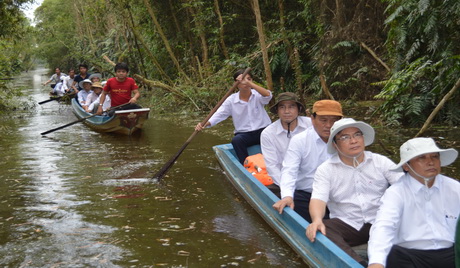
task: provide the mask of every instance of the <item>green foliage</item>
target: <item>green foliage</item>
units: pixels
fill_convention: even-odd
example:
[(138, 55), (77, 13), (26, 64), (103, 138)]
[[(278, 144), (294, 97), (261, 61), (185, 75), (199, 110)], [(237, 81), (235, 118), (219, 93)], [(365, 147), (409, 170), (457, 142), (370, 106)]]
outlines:
[[(441, 99), (454, 85), (460, 76), (460, 63), (458, 54), (460, 53), (460, 36), (458, 32), (460, 11), (460, 2), (451, 0), (441, 1), (388, 0), (387, 17), (386, 22), (390, 28), (387, 40), (388, 50), (394, 55), (392, 58), (397, 71), (388, 80), (375, 84), (385, 86), (380, 94), (376, 95), (376, 98), (385, 100), (380, 110), (383, 111), (383, 117), (391, 124), (408, 124), (416, 126), (422, 124)], [(460, 94), (456, 93), (449, 101), (435, 119), (438, 122), (443, 122), (453, 125), (460, 123), (459, 119), (460, 113), (457, 107), (460, 100)]]

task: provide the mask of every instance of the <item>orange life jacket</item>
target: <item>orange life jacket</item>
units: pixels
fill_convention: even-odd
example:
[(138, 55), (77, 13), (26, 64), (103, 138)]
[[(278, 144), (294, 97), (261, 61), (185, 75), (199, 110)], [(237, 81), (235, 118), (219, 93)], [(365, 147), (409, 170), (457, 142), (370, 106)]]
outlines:
[(251, 174), (263, 184), (266, 186), (273, 184), (273, 180), (272, 179), (268, 174), (266, 168), (265, 162), (262, 154), (261, 153), (249, 156), (245, 159), (244, 166)]

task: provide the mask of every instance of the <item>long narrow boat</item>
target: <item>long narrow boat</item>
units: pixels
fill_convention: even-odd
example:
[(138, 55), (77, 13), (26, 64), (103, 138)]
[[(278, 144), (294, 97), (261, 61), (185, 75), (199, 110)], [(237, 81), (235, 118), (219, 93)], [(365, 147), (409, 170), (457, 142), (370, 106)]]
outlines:
[[(143, 108), (139, 109), (125, 110), (116, 111), (113, 116), (95, 116), (82, 121), (92, 129), (98, 132), (110, 132), (122, 134), (127, 135), (131, 135), (136, 131), (141, 129), (144, 123), (148, 118), (150, 110), (149, 108)], [(86, 112), (78, 103), (76, 99), (72, 99), (72, 105), (73, 111), (77, 118), (81, 119), (90, 116), (91, 114)]]
[[(273, 193), (246, 170), (238, 161), (234, 150), (231, 144), (226, 144), (213, 147), (218, 160), (225, 172), (225, 174), (228, 179), (238, 191), (262, 217), (291, 247), (310, 267), (325, 267), (329, 268), (350, 267), (363, 267), (327, 238), (319, 233), (314, 243), (311, 243), (306, 236), (305, 232), (308, 222), (301, 217), (293, 210), (286, 207), (283, 213), (279, 214), (272, 206), (278, 199)], [(253, 146), (249, 148), (250, 155), (260, 153), (260, 146)]]

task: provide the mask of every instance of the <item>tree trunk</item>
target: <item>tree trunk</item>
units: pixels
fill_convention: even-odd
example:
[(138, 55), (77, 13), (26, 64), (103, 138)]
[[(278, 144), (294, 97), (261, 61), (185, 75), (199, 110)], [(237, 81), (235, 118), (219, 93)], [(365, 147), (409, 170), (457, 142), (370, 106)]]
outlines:
[[(198, 30), (201, 44), (202, 58), (204, 73), (207, 78), (210, 74), (210, 69), (211, 71), (209, 60), (209, 50), (207, 42), (207, 40), (205, 32), (205, 27), (202, 20), (200, 19), (198, 15), (192, 7), (189, 8), (195, 23), (195, 25)], [(202, 12), (201, 11), (198, 7), (198, 13)]]
[(153, 63), (157, 69), (163, 79), (167, 80), (170, 84), (174, 84), (174, 83), (171, 79), (166, 73), (159, 62), (158, 61), (143, 38), (134, 26), (134, 24), (131, 30), (132, 30), (133, 33), (137, 40), (139, 40), (139, 41), (144, 48), (148, 55), (150, 59)]
[(156, 28), (162, 39), (166, 49), (168, 52), (171, 58), (179, 73), (185, 77), (186, 79), (190, 81), (189, 77), (186, 74), (181, 67), (173, 51), (172, 50), (168, 40), (165, 35), (160, 24), (159, 23), (153, 10), (148, 1), (149, 0), (143, 0), (144, 4), (147, 9), (148, 13), (149, 13)]
[(258, 0), (253, 0), (253, 9), (255, 14), (257, 27), (258, 34), (259, 36), (259, 40), (262, 52), (264, 67), (265, 72), (266, 74), (267, 86), (268, 90), (272, 91), (273, 93), (273, 84), (272, 77), (269, 60), (267, 49), (265, 41), (265, 36), (263, 28), (263, 23), (261, 17), (260, 9)]
[(216, 13), (218, 17), (219, 23), (219, 33), (220, 41), (225, 59), (229, 59), (229, 56), (227, 48), (225, 43), (224, 36), (224, 26), (223, 21), (220, 10), (219, 5), (219, 0), (214, 0), (214, 2)]

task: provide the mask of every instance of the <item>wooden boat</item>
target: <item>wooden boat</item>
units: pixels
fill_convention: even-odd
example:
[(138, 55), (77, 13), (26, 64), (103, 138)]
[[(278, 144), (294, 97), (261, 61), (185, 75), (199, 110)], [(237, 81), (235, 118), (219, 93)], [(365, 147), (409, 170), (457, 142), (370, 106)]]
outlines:
[[(256, 179), (239, 163), (234, 150), (231, 144), (226, 144), (213, 147), (218, 160), (223, 168), (228, 179), (238, 191), (262, 217), (291, 247), (310, 267), (325, 267), (329, 268), (348, 267), (363, 267), (321, 233), (318, 233), (315, 243), (311, 243), (305, 235), (306, 228), (309, 223), (300, 216), (293, 210), (286, 207), (283, 213), (279, 214), (272, 206), (275, 202), (279, 200), (271, 191)], [(260, 153), (260, 146), (251, 146), (249, 150), (250, 155)]]
[[(113, 116), (94, 116), (83, 121), (84, 123), (92, 129), (98, 132), (110, 132), (122, 134), (127, 135), (131, 135), (136, 131), (141, 129), (146, 119), (148, 119), (150, 108), (142, 108), (140, 109), (124, 110), (116, 111)], [(88, 113), (80, 106), (74, 97), (71, 102), (74, 114), (80, 119), (93, 115)]]

